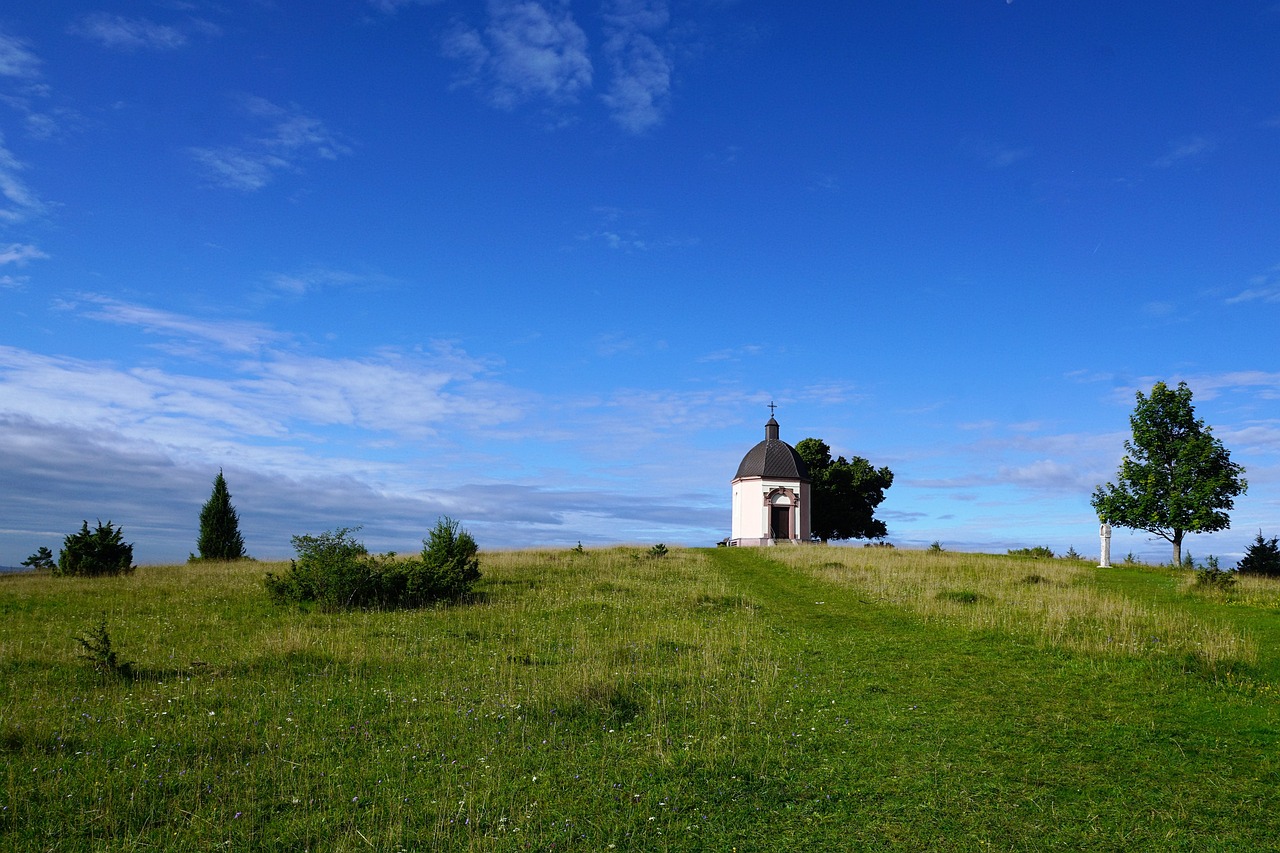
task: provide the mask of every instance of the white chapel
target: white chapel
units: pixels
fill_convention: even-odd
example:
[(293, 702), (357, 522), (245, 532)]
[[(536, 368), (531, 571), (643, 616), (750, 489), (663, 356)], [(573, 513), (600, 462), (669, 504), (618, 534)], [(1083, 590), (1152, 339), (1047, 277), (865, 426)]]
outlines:
[(810, 478), (806, 464), (794, 448), (779, 438), (779, 423), (773, 418), (771, 405), (771, 416), (765, 427), (765, 439), (754, 446), (744, 457), (732, 482), (732, 532), (728, 544), (732, 546), (757, 546), (791, 542), (807, 542), (811, 537)]

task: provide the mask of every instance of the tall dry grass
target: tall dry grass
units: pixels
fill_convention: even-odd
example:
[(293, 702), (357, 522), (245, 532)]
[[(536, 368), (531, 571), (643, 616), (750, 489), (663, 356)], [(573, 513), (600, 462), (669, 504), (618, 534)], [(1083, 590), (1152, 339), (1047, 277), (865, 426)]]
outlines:
[[(979, 631), (997, 631), (1031, 638), (1041, 647), (1055, 647), (1094, 654), (1151, 657), (1171, 656), (1192, 658), (1213, 669), (1233, 661), (1253, 662), (1257, 655), (1256, 643), (1241, 631), (1221, 622), (1194, 616), (1182, 609), (1158, 605), (1103, 591), (1094, 582), (1094, 569), (1084, 562), (948, 552), (828, 547), (778, 548), (770, 556), (820, 579), (854, 588), (873, 601), (903, 607), (927, 619)], [(1262, 589), (1250, 584), (1247, 595), (1264, 596)]]

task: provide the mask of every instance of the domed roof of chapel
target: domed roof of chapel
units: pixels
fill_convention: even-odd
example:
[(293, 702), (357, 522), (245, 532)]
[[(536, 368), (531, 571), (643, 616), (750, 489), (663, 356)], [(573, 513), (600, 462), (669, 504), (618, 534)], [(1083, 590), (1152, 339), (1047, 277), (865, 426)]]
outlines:
[(766, 424), (766, 438), (754, 446), (742, 459), (734, 479), (757, 477), (772, 479), (796, 479), (809, 482), (809, 472), (804, 461), (793, 447), (780, 439), (778, 422), (772, 416)]

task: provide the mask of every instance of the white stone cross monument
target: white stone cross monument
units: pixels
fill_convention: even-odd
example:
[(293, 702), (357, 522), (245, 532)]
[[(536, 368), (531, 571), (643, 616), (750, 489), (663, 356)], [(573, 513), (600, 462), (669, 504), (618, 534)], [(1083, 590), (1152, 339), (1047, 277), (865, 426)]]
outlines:
[(1100, 527), (1101, 552), (1099, 568), (1106, 568), (1111, 567), (1110, 562), (1110, 551), (1111, 527), (1105, 520)]

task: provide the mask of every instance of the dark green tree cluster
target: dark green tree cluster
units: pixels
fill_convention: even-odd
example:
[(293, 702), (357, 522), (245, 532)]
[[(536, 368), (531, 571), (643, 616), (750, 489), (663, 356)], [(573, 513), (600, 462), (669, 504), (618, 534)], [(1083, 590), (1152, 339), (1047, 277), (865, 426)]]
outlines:
[(127, 574), (132, 572), (133, 545), (124, 542), (122, 530), (114, 527), (110, 521), (104, 526), (99, 519), (95, 530), (90, 530), (86, 520), (79, 531), (65, 537), (57, 565), (52, 570), (53, 574), (71, 576), (93, 576)]
[(238, 515), (231, 501), (231, 497), (221, 468), (215, 479), (210, 497), (203, 506), (199, 518), (199, 534), (197, 544), (200, 560), (238, 560), (246, 557), (243, 537), (240, 532)]
[(875, 468), (867, 459), (857, 456), (847, 460), (842, 456), (832, 459), (830, 447), (818, 438), (805, 438), (794, 447), (808, 468), (811, 481), (810, 518), (812, 534), (823, 541), (856, 538), (877, 539), (888, 535), (885, 523), (874, 517), (875, 510), (884, 500), (886, 491), (893, 483), (893, 474), (887, 467)]
[(1186, 533), (1212, 532), (1230, 528), (1229, 510), (1233, 508), (1233, 499), (1247, 490), (1243, 467), (1230, 461), (1230, 454), (1205, 423), (1195, 417), (1191, 390), (1182, 382), (1175, 390), (1158, 381), (1149, 396), (1137, 391), (1137, 403), (1131, 416), (1132, 440), (1127, 440), (1116, 483), (1097, 486), (1091, 501), (1100, 519), (1116, 526), (1145, 530), (1173, 544), (1172, 564), (1182, 564), (1181, 546)]
[(314, 604), (327, 609), (358, 608), (401, 608), (416, 607), (440, 601), (461, 599), (471, 592), (473, 584), (480, 578), (476, 540), (453, 519), (441, 518), (424, 541), (423, 550), (417, 558), (397, 558), (394, 554), (382, 555), (371, 554), (355, 537), (356, 529), (342, 528), (317, 535), (294, 536), (291, 540), (298, 556), (284, 576), (267, 573), (264, 582), (271, 599), (279, 604)]
[(1280, 578), (1280, 537), (1265, 538), (1260, 530), (1255, 541), (1247, 547), (1244, 555), (1237, 565), (1237, 569), (1240, 573), (1254, 575)]

